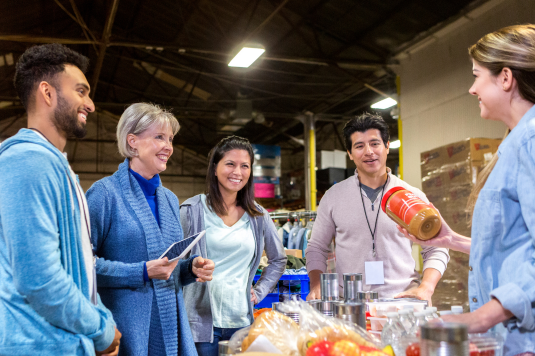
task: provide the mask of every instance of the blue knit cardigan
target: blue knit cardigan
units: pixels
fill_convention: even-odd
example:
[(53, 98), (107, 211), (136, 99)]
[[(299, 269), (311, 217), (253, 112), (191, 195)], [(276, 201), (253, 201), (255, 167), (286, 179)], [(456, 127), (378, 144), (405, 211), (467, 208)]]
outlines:
[(139, 184), (129, 171), (129, 162), (127, 158), (112, 176), (97, 181), (86, 193), (90, 212), (93, 248), (98, 258), (96, 266), (98, 290), (103, 302), (112, 312), (122, 336), (119, 355), (147, 355), (153, 296), (156, 296), (165, 346), (165, 354), (170, 355), (197, 356), (184, 304), (182, 286), (194, 282), (196, 277), (191, 272), (191, 261), (195, 256), (180, 262), (171, 278), (166, 281), (153, 279), (145, 284), (143, 277), (144, 262), (157, 259), (172, 243), (183, 239), (183, 234), (179, 219), (179, 203), (177, 197), (169, 190), (161, 186), (156, 191), (160, 221), (160, 228), (155, 219)]
[(115, 325), (110, 311), (100, 303), (93, 305), (90, 301), (89, 283), (83, 255), (79, 205), (75, 193), (75, 182), (69, 172), (69, 163), (58, 149), (31, 130), (21, 129), (18, 134), (3, 142), (0, 148), (0, 355), (82, 355), (89, 356), (95, 354), (95, 349), (104, 350), (112, 343), (115, 332)]

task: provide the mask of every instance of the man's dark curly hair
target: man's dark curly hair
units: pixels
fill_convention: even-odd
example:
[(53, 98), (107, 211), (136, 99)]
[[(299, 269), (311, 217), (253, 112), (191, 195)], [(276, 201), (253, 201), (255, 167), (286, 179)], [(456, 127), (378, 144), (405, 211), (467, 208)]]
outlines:
[(34, 46), (26, 50), (19, 59), (16, 65), (16, 70), (14, 80), (14, 84), (20, 99), (26, 110), (32, 107), (31, 104), (35, 95), (36, 86), (42, 81), (47, 81), (52, 85), (56, 87), (55, 77), (59, 73), (64, 72), (66, 63), (77, 67), (85, 74), (87, 70), (89, 62), (88, 58), (76, 52), (61, 44), (54, 43), (44, 45)]
[(364, 113), (354, 118), (347, 122), (343, 129), (343, 132), (346, 148), (350, 153), (352, 146), (351, 135), (355, 132), (365, 132), (370, 129), (375, 129), (379, 130), (384, 145), (386, 146), (389, 140), (389, 129), (388, 125), (381, 116), (376, 114)]

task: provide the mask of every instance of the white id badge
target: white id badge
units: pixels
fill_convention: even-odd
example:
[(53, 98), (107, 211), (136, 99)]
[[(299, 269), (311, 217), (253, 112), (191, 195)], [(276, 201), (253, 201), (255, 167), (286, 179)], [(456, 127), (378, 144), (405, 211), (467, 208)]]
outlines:
[(365, 263), (365, 285), (384, 285), (384, 270), (383, 261), (370, 261)]

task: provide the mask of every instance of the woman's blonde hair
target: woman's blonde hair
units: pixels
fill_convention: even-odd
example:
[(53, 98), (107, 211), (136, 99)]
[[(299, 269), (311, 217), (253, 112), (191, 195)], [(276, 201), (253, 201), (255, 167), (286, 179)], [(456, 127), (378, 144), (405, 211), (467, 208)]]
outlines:
[[(498, 76), (505, 67), (509, 68), (518, 85), (518, 93), (522, 99), (535, 103), (535, 25), (529, 24), (506, 27), (486, 35), (480, 39), (477, 43), (471, 46), (468, 51), (471, 59), (490, 71), (493, 76)], [(468, 200), (467, 209), (470, 213), (470, 217), (473, 212), (479, 193), (485, 184), (498, 159), (497, 153), (495, 153), (491, 161), (481, 172), (478, 176), (477, 181)], [(507, 130), (504, 139), (508, 134), (510, 130)]]
[(150, 127), (154, 125), (161, 127), (169, 126), (175, 136), (181, 127), (173, 114), (161, 108), (157, 105), (148, 103), (136, 103), (131, 105), (125, 110), (120, 119), (117, 128), (117, 137), (119, 153), (126, 158), (131, 158), (137, 155), (135, 151), (128, 143), (127, 138), (129, 134), (139, 135), (146, 131)]

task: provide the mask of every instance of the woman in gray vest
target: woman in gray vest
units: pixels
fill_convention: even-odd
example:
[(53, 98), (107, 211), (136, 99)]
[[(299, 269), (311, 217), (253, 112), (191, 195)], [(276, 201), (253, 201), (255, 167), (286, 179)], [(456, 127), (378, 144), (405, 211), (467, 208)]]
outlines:
[[(260, 206), (254, 202), (252, 167), (254, 156), (252, 147), (247, 139), (235, 136), (230, 136), (220, 141), (211, 151), (207, 176), (206, 194), (201, 194), (191, 198), (182, 204), (180, 209), (181, 223), (186, 234), (191, 235), (206, 229), (206, 234), (194, 248), (191, 253), (213, 260), (216, 265), (212, 281), (206, 284), (192, 284), (184, 287), (184, 298), (193, 336), (199, 356), (218, 356), (218, 341), (229, 340), (234, 332), (253, 323), (253, 303), (258, 303), (272, 290), (284, 271), (287, 259), (275, 227), (267, 212)], [(264, 250), (268, 258), (269, 266), (263, 270), (262, 276), (253, 289), (252, 282)]]

